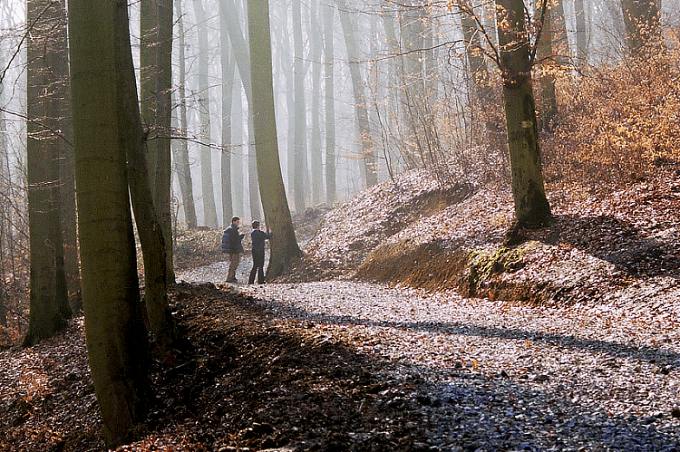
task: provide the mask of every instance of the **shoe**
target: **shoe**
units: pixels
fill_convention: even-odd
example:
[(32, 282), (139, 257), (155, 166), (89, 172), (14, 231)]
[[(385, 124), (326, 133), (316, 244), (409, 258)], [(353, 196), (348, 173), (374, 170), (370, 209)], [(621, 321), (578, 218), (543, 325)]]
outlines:
[(235, 279), (229, 279), (225, 282), (230, 283), (238, 283), (238, 280), (234, 278)]

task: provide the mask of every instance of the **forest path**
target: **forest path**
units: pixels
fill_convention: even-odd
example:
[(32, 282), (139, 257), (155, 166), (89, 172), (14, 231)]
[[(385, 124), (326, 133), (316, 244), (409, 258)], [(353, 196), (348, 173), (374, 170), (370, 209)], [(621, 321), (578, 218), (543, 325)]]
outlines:
[[(383, 362), (385, 382), (415, 378), (419, 383), (411, 394), (395, 394), (393, 403), (416, 402), (426, 409), (432, 446), (439, 448), (473, 446), (485, 449), (527, 448), (531, 450), (559, 449), (680, 450), (680, 330), (677, 318), (661, 318), (650, 312), (603, 306), (597, 309), (531, 307), (477, 299), (464, 299), (453, 293), (433, 294), (348, 281), (324, 282), (240, 287), (242, 292), (272, 314), (275, 323), (283, 327), (292, 322), (302, 322), (322, 340), (340, 342), (373, 360)], [(223, 262), (178, 275), (187, 282), (222, 282), (227, 267)], [(241, 266), (241, 275), (249, 266), (247, 259)]]

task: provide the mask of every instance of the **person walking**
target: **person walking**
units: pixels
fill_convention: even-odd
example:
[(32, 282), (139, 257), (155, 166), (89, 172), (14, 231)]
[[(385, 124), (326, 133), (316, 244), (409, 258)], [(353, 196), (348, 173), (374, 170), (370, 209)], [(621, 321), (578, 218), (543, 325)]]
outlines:
[(233, 217), (230, 227), (225, 230), (222, 237), (221, 247), (223, 252), (229, 254), (229, 268), (226, 283), (237, 283), (236, 273), (240, 263), (241, 255), (245, 252), (242, 243), (244, 236), (239, 230), (241, 223), (240, 217)]
[(269, 231), (265, 232), (260, 230), (261, 225), (259, 221), (253, 221), (252, 226), (253, 231), (251, 232), (252, 247), (253, 267), (250, 274), (249, 280), (249, 284), (254, 284), (256, 275), (257, 275), (259, 284), (264, 284), (265, 280), (264, 268), (265, 260), (265, 247), (266, 241), (271, 239), (272, 235)]

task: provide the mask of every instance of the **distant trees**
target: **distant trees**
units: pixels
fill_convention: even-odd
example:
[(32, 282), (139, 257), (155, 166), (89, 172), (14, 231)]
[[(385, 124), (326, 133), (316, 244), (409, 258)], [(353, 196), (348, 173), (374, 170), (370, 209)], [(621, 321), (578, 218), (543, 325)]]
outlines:
[(529, 36), (525, 14), (524, 0), (497, 0), (497, 16), (501, 70), (503, 81), (503, 90), (512, 177), (512, 188), (515, 207), (515, 214), (518, 225), (532, 227), (544, 225), (551, 219), (551, 211), (545, 193), (538, 136), (535, 104), (531, 76), (532, 63), (531, 58)]
[(59, 184), (60, 168), (59, 161), (63, 153), (63, 137), (59, 137), (62, 98), (63, 90), (55, 88), (64, 83), (65, 74), (62, 65), (63, 51), (58, 48), (63, 42), (52, 40), (52, 26), (63, 23), (64, 3), (47, 0), (28, 0), (27, 5), (27, 21), (34, 26), (28, 38), (27, 99), (28, 117), (32, 119), (27, 123), (27, 166), (30, 255), (30, 318), (28, 334), (25, 339), (25, 345), (32, 345), (53, 335), (65, 326), (70, 313), (64, 261), (64, 245), (62, 231)]
[(273, 235), (271, 243), (271, 255), (267, 272), (268, 278), (280, 276), (290, 265), (291, 261), (301, 255), (291, 217), (280, 167), (273, 85), (269, 8), (269, 0), (251, 0), (248, 9), (248, 26), (252, 37), (256, 35), (260, 38), (250, 40), (250, 62), (252, 78), (252, 98), (254, 133), (257, 152), (257, 167), (266, 221), (271, 228)]
[(128, 439), (135, 425), (143, 419), (149, 398), (147, 333), (142, 320), (135, 247), (130, 207), (126, 155), (131, 146), (138, 142), (141, 125), (133, 123), (130, 108), (137, 105), (135, 82), (130, 45), (127, 3), (85, 0), (69, 0), (69, 26), (75, 143), (76, 147), (76, 172), (82, 266), (82, 277), (86, 340), (92, 377), (104, 424), (104, 433), (109, 446), (115, 447)]
[(326, 198), (328, 203), (333, 204), (336, 199), (336, 153), (335, 149), (336, 143), (335, 112), (335, 81), (334, 60), (335, 56), (334, 33), (334, 9), (333, 5), (327, 4), (322, 6), (324, 45), (324, 73), (325, 83), (324, 88), (325, 94), (325, 144), (326, 148), (325, 156)]

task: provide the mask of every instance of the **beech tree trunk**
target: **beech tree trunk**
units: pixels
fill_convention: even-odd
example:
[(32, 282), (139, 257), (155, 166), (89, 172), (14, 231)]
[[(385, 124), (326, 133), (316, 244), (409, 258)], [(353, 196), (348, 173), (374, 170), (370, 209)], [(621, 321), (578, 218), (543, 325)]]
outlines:
[(58, 130), (61, 99), (57, 99), (57, 91), (53, 91), (53, 86), (63, 83), (62, 74), (53, 70), (54, 65), (59, 65), (62, 54), (57, 51), (59, 43), (52, 40), (52, 26), (63, 20), (63, 4), (46, 0), (28, 0), (27, 5), (27, 23), (35, 24), (28, 36), (27, 99), (27, 112), (29, 120), (27, 124), (27, 176), (30, 250), (30, 310), (29, 329), (23, 345), (30, 346), (52, 336), (65, 327), (70, 314), (64, 262), (64, 247), (61, 225), (59, 185), (59, 160), (62, 154), (63, 140), (54, 132)]
[(350, 72), (354, 96), (356, 122), (359, 129), (359, 137), (361, 141), (364, 166), (364, 182), (367, 187), (374, 186), (377, 182), (377, 167), (373, 140), (370, 131), (367, 100), (365, 93), (364, 82), (361, 70), (358, 46), (356, 39), (356, 25), (353, 21), (348, 12), (348, 5), (346, 0), (338, 0), (337, 3), (340, 8), (339, 13), (348, 55)]
[(307, 167), (307, 122), (306, 117), (304, 51), (304, 46), (302, 33), (301, 0), (292, 0), (292, 7), (293, 36), (294, 46), (294, 100), (295, 104), (294, 117), (295, 124), (294, 135), (294, 174), (293, 189), (295, 212), (304, 213), (306, 206), (306, 195), (307, 191), (305, 186)]
[(523, 0), (497, 0), (497, 19), (503, 81), (503, 88), (512, 178), (512, 187), (517, 224), (524, 227), (537, 227), (547, 224), (551, 219), (550, 207), (546, 197), (542, 172), (540, 150), (538, 139), (535, 105), (531, 79), (530, 47)]
[(210, 228), (214, 228), (218, 226), (214, 189), (212, 165), (212, 154), (210, 146), (212, 136), (210, 104), (208, 37), (207, 19), (203, 5), (203, 0), (193, 0), (198, 32), (198, 69), (199, 89), (198, 100), (201, 128), (200, 136), (202, 143), (200, 154), (202, 198), (204, 213), (204, 225)]
[(221, 1), (219, 4), (220, 22), (220, 44), (222, 79), (222, 147), (221, 158), (221, 176), (223, 223), (224, 228), (228, 227), (231, 223), (231, 219), (234, 215), (232, 192), (232, 180), (231, 176), (232, 172), (231, 164), (233, 152), (232, 129), (232, 109), (235, 75), (235, 61), (233, 57), (227, 29), (228, 25), (225, 17), (228, 13), (225, 9), (224, 5)]
[(545, 12), (539, 8), (536, 12), (537, 17), (543, 16), (543, 20), (540, 38), (538, 43), (537, 54), (540, 63), (541, 71), (539, 82), (541, 93), (541, 127), (543, 131), (547, 131), (552, 130), (554, 122), (558, 112), (557, 96), (555, 82), (555, 55), (553, 49), (553, 24), (556, 13), (553, 6), (548, 2)]
[(323, 187), (323, 181), (321, 135), (320, 123), (321, 123), (320, 111), (321, 93), (321, 60), (323, 41), (323, 37), (319, 23), (318, 1), (312, 1), (311, 4), (309, 35), (310, 47), (310, 57), (312, 68), (311, 130), (310, 148), (312, 205), (316, 206), (322, 203), (324, 198)]
[(277, 277), (289, 268), (291, 262), (302, 255), (298, 246), (284, 187), (279, 158), (273, 85), (271, 45), (269, 17), (269, 0), (250, 0), (248, 11), (248, 23), (252, 34), (257, 30), (258, 39), (250, 39), (250, 57), (252, 72), (254, 130), (257, 153), (257, 167), (267, 225), (271, 227), (273, 235), (271, 243), (271, 255), (267, 274), (269, 278)]
[(142, 318), (132, 220), (130, 211), (126, 155), (126, 144), (135, 141), (134, 123), (130, 125), (128, 107), (138, 104), (133, 92), (134, 76), (129, 39), (129, 21), (126, 1), (69, 0), (69, 26), (76, 162), (76, 174), (82, 266), (82, 277), (86, 340), (92, 377), (103, 420), (105, 437), (110, 448), (128, 441), (135, 426), (143, 420), (148, 404), (150, 389), (147, 374), (149, 360), (147, 336)]
[(584, 2), (584, 0), (574, 0), (574, 4), (576, 20), (576, 33), (577, 51), (576, 53), (579, 66), (583, 67), (588, 64), (588, 45), (587, 22), (587, 17)]
[(194, 230), (198, 225), (193, 189), (193, 184), (190, 166), (187, 136), (188, 121), (187, 116), (186, 93), (186, 58), (185, 54), (186, 40), (184, 25), (184, 11), (182, 5), (182, 0), (175, 0), (177, 18), (176, 22), (178, 30), (178, 40), (179, 44), (178, 61), (179, 82), (178, 86), (179, 108), (179, 128), (178, 132), (179, 138), (176, 143), (174, 152), (175, 166), (178, 177), (187, 227)]
[(327, 202), (331, 205), (335, 203), (337, 195), (336, 180), (336, 156), (335, 149), (336, 141), (335, 118), (335, 79), (334, 62), (335, 54), (334, 31), (334, 5), (326, 4), (322, 5), (324, 22), (324, 44), (325, 66), (324, 76), (325, 78), (325, 148), (325, 160), (326, 194)]

